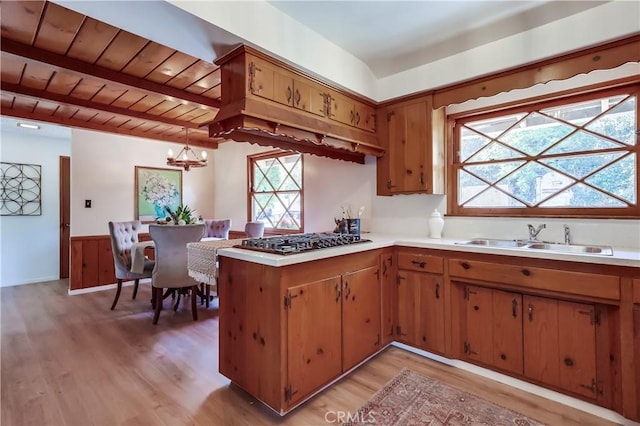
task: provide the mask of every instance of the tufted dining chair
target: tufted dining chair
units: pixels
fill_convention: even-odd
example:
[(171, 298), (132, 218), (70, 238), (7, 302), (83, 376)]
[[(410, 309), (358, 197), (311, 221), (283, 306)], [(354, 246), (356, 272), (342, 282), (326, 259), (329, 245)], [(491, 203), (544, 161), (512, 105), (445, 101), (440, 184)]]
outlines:
[(189, 288), (191, 292), (191, 302), (193, 321), (197, 320), (196, 298), (199, 283), (188, 275), (188, 265), (187, 244), (191, 242), (198, 242), (204, 236), (205, 224), (195, 224), (174, 226), (170, 225), (159, 225), (149, 224), (149, 233), (155, 244), (155, 266), (152, 272), (153, 297), (155, 309), (153, 324), (157, 324), (163, 303), (163, 289), (182, 289)]
[(229, 233), (232, 223), (232, 219), (204, 219), (205, 229), (205, 237), (213, 237), (218, 238), (229, 239)]
[(256, 221), (248, 221), (245, 226), (245, 232), (248, 238), (261, 238), (264, 234), (264, 223)]
[(135, 280), (132, 299), (135, 299), (138, 291), (139, 280), (145, 278), (150, 278), (155, 262), (146, 258), (143, 273), (135, 273), (130, 271), (132, 259), (131, 252), (133, 244), (138, 242), (138, 235), (141, 229), (142, 225), (140, 221), (130, 221), (116, 222), (110, 221), (108, 224), (117, 282), (117, 290), (110, 310), (114, 310), (118, 301), (121, 291), (123, 281)]

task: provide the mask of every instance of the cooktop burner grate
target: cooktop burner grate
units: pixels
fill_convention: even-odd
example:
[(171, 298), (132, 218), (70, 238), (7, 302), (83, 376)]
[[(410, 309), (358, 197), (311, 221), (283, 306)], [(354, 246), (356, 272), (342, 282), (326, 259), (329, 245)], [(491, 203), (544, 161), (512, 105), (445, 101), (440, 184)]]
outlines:
[(307, 233), (303, 234), (297, 234), (285, 235), (261, 238), (252, 238), (243, 240), (241, 244), (234, 247), (239, 248), (278, 254), (288, 254), (297, 253), (325, 248), (342, 246), (357, 243), (370, 242), (370, 240), (362, 239), (360, 235), (333, 233)]

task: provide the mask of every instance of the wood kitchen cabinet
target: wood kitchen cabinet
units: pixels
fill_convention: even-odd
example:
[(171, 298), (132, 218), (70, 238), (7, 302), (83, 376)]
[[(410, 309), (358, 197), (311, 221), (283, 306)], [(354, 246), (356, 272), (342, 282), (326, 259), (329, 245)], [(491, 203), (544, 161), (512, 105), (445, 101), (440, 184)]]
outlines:
[(596, 326), (599, 314), (596, 307), (592, 304), (577, 303), (542, 297), (524, 296), (524, 305), (526, 313), (524, 323), (524, 349), (526, 354), (524, 366), (524, 374), (532, 379), (582, 395), (588, 398), (596, 399), (599, 389), (596, 373)]
[(248, 90), (251, 94), (329, 119), (353, 127), (375, 133), (375, 108), (320, 84), (295, 74), (268, 61), (258, 58), (254, 56), (249, 64), (249, 85)]
[(417, 99), (387, 106), (378, 110), (379, 140), (387, 152), (377, 160), (377, 195), (389, 195), (405, 193), (421, 193), (440, 194), (444, 193), (444, 137), (445, 122), (444, 109), (433, 110), (431, 96), (425, 96)]
[(295, 403), (342, 373), (342, 362), (341, 311), (340, 294), (342, 285), (340, 275), (326, 279), (289, 288), (287, 296), (289, 305), (287, 312), (287, 333), (286, 337), (288, 356), (288, 383), (285, 389), (289, 403)]
[(380, 249), (280, 267), (274, 267), (220, 256), (219, 294), (220, 300), (220, 372), (236, 384), (280, 413), (285, 413), (382, 348), (381, 323), (381, 298)]
[(442, 273), (443, 261), (442, 257), (427, 255), (418, 250), (409, 250), (403, 249), (398, 252), (397, 293), (399, 309), (397, 314), (396, 331), (396, 336), (399, 341), (428, 351), (442, 354), (445, 350), (445, 313), (444, 290)]
[(381, 311), (382, 311), (381, 326), (382, 345), (386, 345), (394, 340), (394, 328), (396, 320), (396, 313), (398, 310), (398, 306), (396, 286), (396, 270), (393, 250), (384, 250), (380, 255), (381, 289), (382, 298), (381, 302), (382, 306)]
[(467, 358), (479, 362), (493, 366), (501, 370), (521, 374), (523, 370), (522, 296), (520, 294), (476, 286), (465, 286), (465, 319), (464, 352)]
[[(500, 262), (493, 263), (466, 259), (448, 259), (448, 271), (458, 302), (454, 304), (453, 314), (461, 318), (454, 330), (458, 335), (456, 346), (463, 359), (490, 367), (608, 407), (613, 405), (619, 383), (617, 379), (620, 349), (611, 332), (617, 326), (619, 319), (619, 307), (608, 304), (620, 296), (620, 277), (545, 268)], [(565, 293), (570, 290), (578, 293), (568, 297)]]

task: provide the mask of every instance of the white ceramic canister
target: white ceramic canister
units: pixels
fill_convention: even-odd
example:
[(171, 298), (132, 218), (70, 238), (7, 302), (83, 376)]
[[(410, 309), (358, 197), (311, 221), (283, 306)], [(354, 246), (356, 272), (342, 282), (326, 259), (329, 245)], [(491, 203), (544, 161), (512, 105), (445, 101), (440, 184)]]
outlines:
[(430, 238), (440, 239), (442, 236), (442, 232), (444, 225), (444, 220), (440, 212), (436, 208), (431, 215), (428, 221), (430, 236)]

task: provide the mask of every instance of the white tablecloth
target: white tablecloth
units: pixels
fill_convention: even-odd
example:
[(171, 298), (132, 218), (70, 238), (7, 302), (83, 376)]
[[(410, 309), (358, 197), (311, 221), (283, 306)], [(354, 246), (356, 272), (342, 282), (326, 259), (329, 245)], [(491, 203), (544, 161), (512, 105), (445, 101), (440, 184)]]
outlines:
[(131, 251), (132, 261), (130, 271), (136, 273), (140, 274), (144, 271), (145, 261), (145, 249), (151, 247), (155, 247), (154, 241), (144, 241), (142, 242), (134, 243)]
[(223, 240), (195, 242), (187, 244), (188, 256), (188, 262), (189, 276), (202, 283), (213, 285), (217, 283), (218, 270), (217, 251), (220, 248), (230, 247), (241, 244), (242, 239), (234, 239), (230, 240)]

